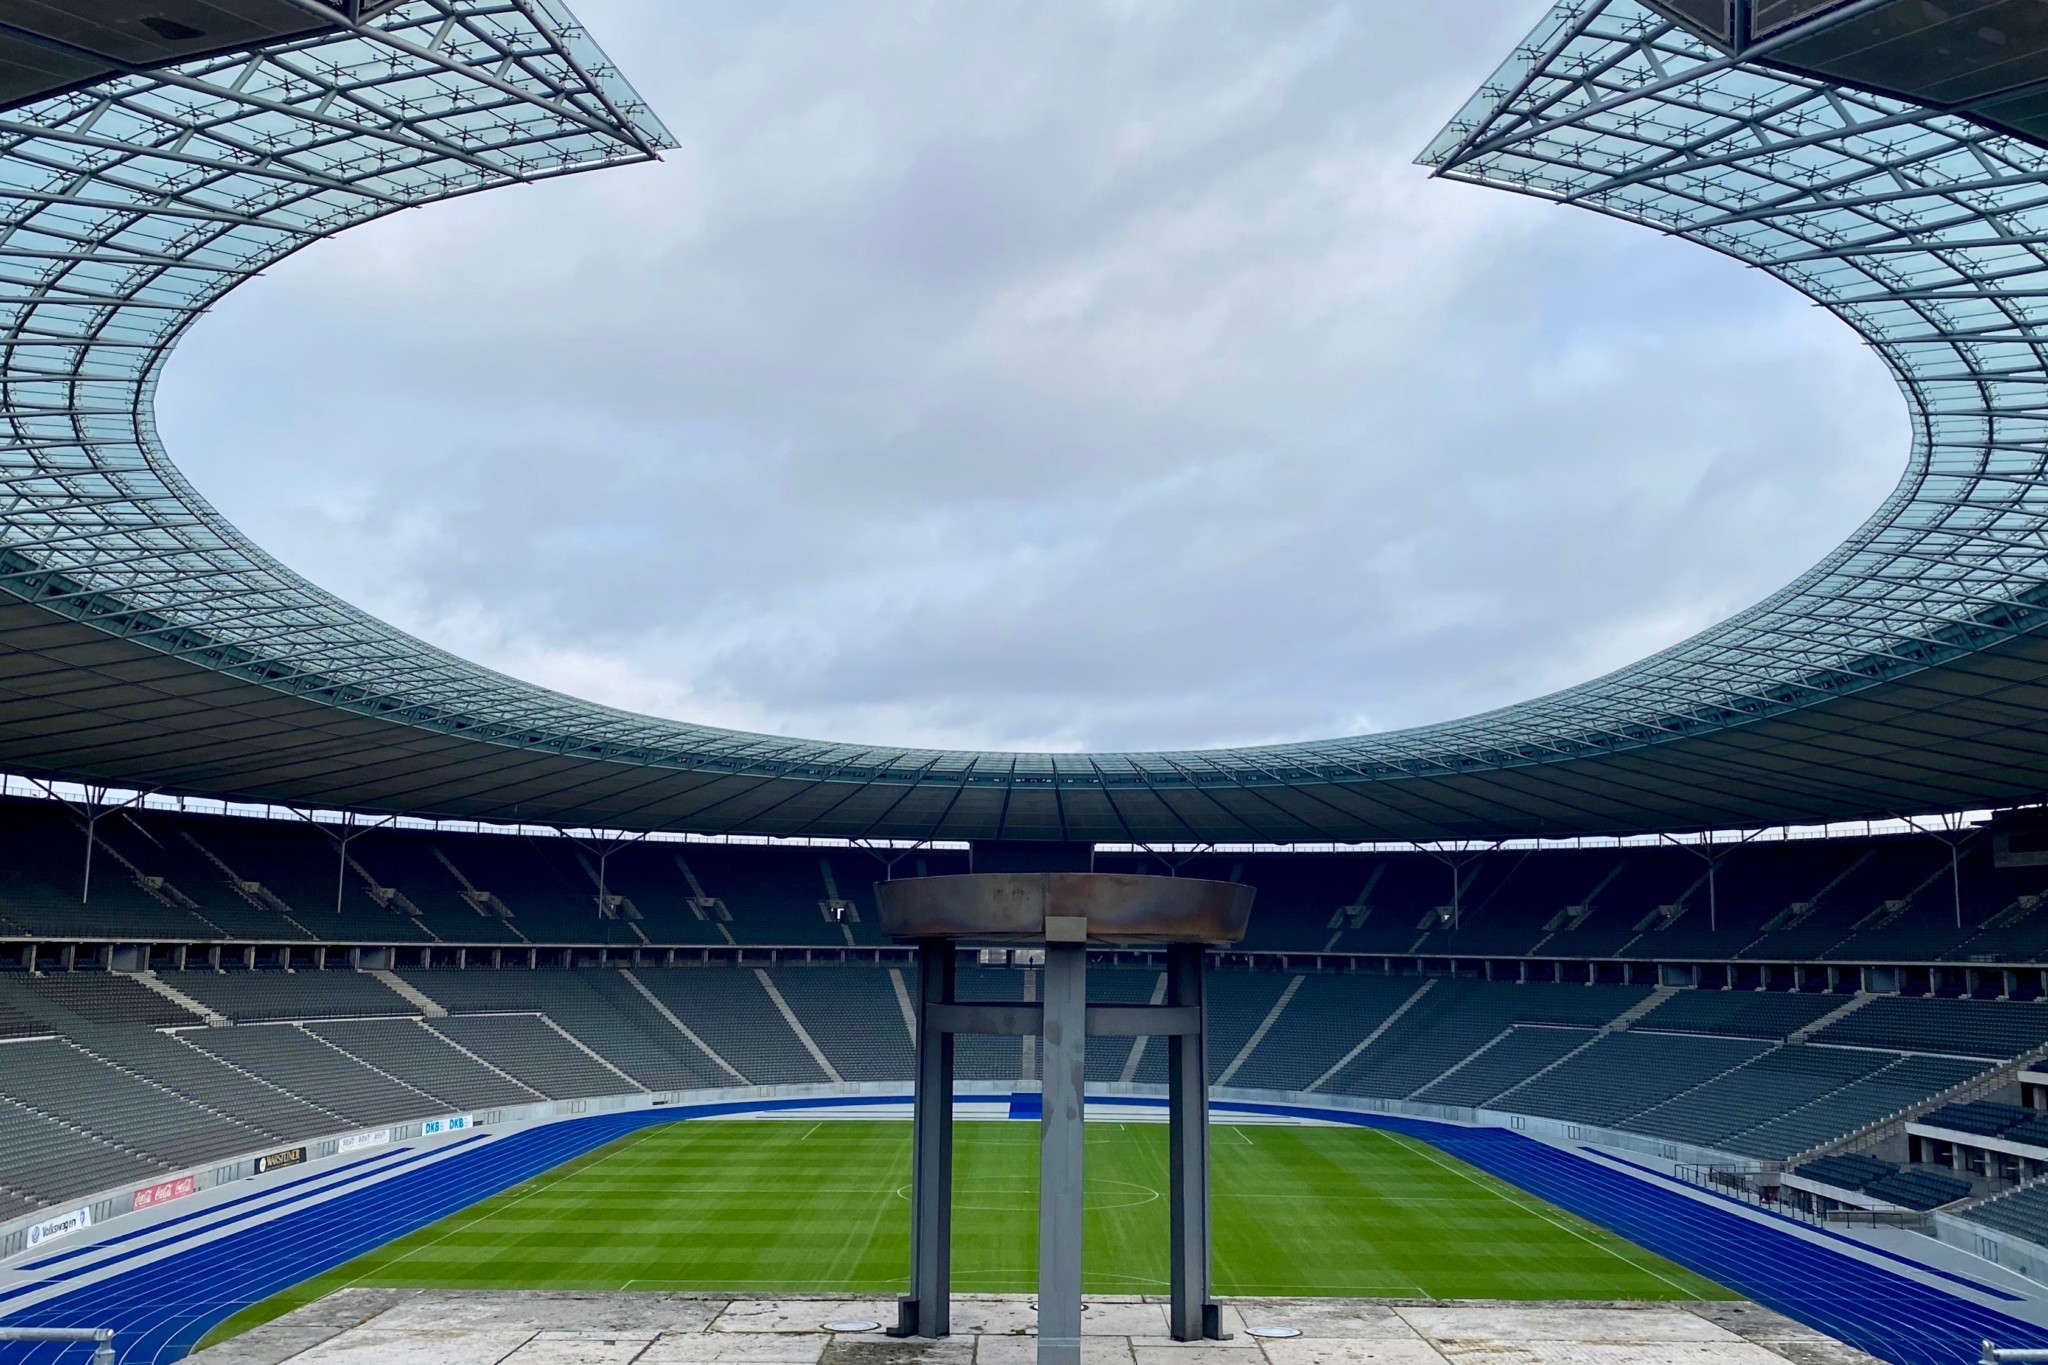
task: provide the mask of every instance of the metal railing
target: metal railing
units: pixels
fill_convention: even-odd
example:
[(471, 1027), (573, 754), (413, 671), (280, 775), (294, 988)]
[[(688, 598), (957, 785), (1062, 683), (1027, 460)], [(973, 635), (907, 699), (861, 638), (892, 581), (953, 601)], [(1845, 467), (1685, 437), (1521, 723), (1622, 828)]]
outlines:
[(1984, 1365), (2015, 1365), (2020, 1362), (2048, 1362), (2048, 1349), (1999, 1349), (1988, 1340), (1984, 1340), (1981, 1360)]
[[(97, 1343), (91, 1365), (114, 1365), (115, 1357), (113, 1346), (114, 1332), (108, 1329), (9, 1327), (0, 1326), (0, 1341), (51, 1343)], [(1991, 1349), (1986, 1343), (1987, 1352)]]

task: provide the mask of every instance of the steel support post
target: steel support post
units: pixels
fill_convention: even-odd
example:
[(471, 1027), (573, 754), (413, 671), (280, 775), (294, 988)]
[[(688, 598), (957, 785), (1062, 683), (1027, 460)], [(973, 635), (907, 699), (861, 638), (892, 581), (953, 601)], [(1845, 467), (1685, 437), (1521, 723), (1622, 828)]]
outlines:
[(940, 1027), (940, 1008), (955, 1002), (955, 946), (950, 940), (928, 939), (918, 942), (917, 1069), (913, 1122), (911, 1294), (899, 1303), (899, 1321), (889, 1336), (942, 1338), (950, 1332), (950, 1258), (953, 1142), (954, 1036)]
[(1170, 1333), (1176, 1341), (1221, 1339), (1219, 1308), (1210, 1301), (1210, 1171), (1204, 958), (1203, 945), (1182, 943), (1168, 947), (1167, 1004), (1194, 1008), (1201, 1026), (1195, 1032), (1171, 1035), (1167, 1039), (1169, 1098)]
[(1086, 998), (1085, 921), (1077, 941), (1053, 941), (1049, 931), (1045, 962), (1041, 1060), (1042, 1094), (1037, 1365), (1080, 1365), (1081, 1350)]

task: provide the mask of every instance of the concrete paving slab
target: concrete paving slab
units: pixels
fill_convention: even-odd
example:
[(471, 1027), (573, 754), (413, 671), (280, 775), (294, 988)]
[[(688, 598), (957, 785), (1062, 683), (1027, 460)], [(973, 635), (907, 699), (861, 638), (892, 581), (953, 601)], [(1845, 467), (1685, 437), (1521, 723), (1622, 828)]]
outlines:
[[(708, 1326), (727, 1304), (724, 1296), (710, 1298), (660, 1293), (553, 1291), (543, 1294), (519, 1291), (466, 1291), (459, 1294), (435, 1293), (411, 1296), (390, 1306), (373, 1324), (379, 1328), (529, 1326), (561, 1331), (589, 1330), (653, 1338), (665, 1332), (698, 1332)], [(814, 1330), (821, 1318), (808, 1324)], [(536, 1310), (544, 1302), (545, 1313)]]
[(665, 1336), (655, 1341), (634, 1365), (817, 1365), (829, 1341), (823, 1333), (731, 1333), (705, 1332)]
[[(1035, 1365), (1037, 1344), (1035, 1336), (984, 1335), (976, 1339), (975, 1365)], [(1083, 1337), (1081, 1357), (1082, 1365), (1134, 1365), (1128, 1339), (1108, 1337)]]
[(1269, 1340), (1262, 1343), (1266, 1359), (1273, 1365), (1444, 1365), (1445, 1357), (1431, 1344), (1411, 1334), (1398, 1338), (1366, 1338), (1306, 1337), (1282, 1340)]
[(1245, 1328), (1261, 1325), (1281, 1325), (1295, 1328), (1306, 1338), (1414, 1339), (1415, 1331), (1390, 1305), (1349, 1300), (1288, 1298), (1233, 1299), (1226, 1312), (1234, 1315)]
[(1637, 1308), (1594, 1305), (1458, 1304), (1438, 1306), (1403, 1306), (1395, 1310), (1423, 1336), (1438, 1341), (1470, 1340), (1519, 1343), (1544, 1341), (1621, 1342), (1738, 1341), (1737, 1335), (1680, 1307), (1646, 1306)]
[(341, 1334), (345, 1329), (339, 1326), (315, 1324), (297, 1325), (276, 1321), (237, 1336), (199, 1354), (208, 1365), (283, 1365), (300, 1360), (314, 1347)]
[(1168, 1336), (1168, 1322), (1165, 1304), (1147, 1303), (1133, 1299), (1121, 1301), (1092, 1297), (1086, 1301), (1082, 1315), (1082, 1332), (1084, 1336), (1099, 1335), (1112, 1336)]
[(973, 1365), (977, 1337), (956, 1336), (938, 1340), (877, 1338), (866, 1334), (836, 1334), (826, 1346), (820, 1365)]
[(367, 1326), (350, 1330), (292, 1359), (291, 1365), (498, 1365), (535, 1335), (533, 1328), (409, 1328), (393, 1331)]
[[(1242, 1351), (1234, 1348), (1232, 1344), (1211, 1342), (1181, 1343), (1168, 1339), (1163, 1342), (1143, 1345), (1133, 1342), (1132, 1355), (1135, 1365), (1243, 1365), (1248, 1358)], [(1250, 1360), (1258, 1359), (1255, 1346)]]
[[(865, 1320), (883, 1324), (894, 1322), (894, 1304), (875, 1300), (835, 1299), (778, 1299), (730, 1301), (710, 1322), (710, 1331), (722, 1333), (805, 1333), (822, 1332), (824, 1322), (838, 1320)], [(954, 1319), (958, 1331), (959, 1313), (956, 1303)]]
[(950, 1310), (953, 1333), (969, 1335), (1024, 1335), (1036, 1332), (1035, 1300), (1027, 1296), (955, 1296)]
[[(852, 1319), (885, 1323), (894, 1317), (893, 1299), (791, 1295), (754, 1299), (708, 1294), (349, 1291), (193, 1357), (201, 1365), (1036, 1365), (1035, 1308), (1029, 1295), (957, 1296), (953, 1305), (954, 1336), (941, 1341), (897, 1340), (875, 1333), (828, 1333), (823, 1322)], [(1248, 1299), (1225, 1307), (1233, 1342), (1173, 1343), (1165, 1334), (1165, 1304), (1157, 1298), (1093, 1297), (1084, 1321), (1083, 1365), (1875, 1365), (1871, 1358), (1755, 1305), (1377, 1301), (1322, 1299)], [(1246, 1321), (1295, 1327), (1302, 1337), (1260, 1339), (1244, 1332)]]
[(1738, 1340), (1727, 1342), (1603, 1342), (1595, 1343), (1556, 1341), (1514, 1342), (1459, 1341), (1439, 1344), (1445, 1358), (1455, 1365), (1782, 1365), (1782, 1359), (1759, 1345)]
[(632, 1365), (653, 1343), (653, 1338), (605, 1337), (594, 1334), (544, 1332), (516, 1350), (505, 1360), (504, 1365)]

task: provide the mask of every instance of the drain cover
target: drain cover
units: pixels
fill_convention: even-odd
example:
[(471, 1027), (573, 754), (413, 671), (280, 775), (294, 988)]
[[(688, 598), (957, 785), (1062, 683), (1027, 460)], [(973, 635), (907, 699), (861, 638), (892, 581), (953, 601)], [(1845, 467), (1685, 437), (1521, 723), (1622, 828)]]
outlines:
[(1282, 1325), (1261, 1325), (1246, 1327), (1247, 1334), (1256, 1338), (1278, 1339), (1294, 1338), (1302, 1335), (1300, 1329)]
[(824, 1330), (837, 1333), (861, 1333), (879, 1330), (880, 1324), (874, 1321), (858, 1320), (835, 1320), (822, 1323)]

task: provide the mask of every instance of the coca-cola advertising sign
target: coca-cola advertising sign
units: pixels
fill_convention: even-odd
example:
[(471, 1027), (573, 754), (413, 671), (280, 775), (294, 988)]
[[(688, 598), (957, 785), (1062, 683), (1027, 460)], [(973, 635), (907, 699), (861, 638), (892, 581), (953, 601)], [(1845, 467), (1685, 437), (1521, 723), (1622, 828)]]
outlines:
[(191, 1195), (196, 1191), (196, 1177), (186, 1176), (138, 1189), (134, 1195), (133, 1206), (134, 1210), (142, 1210)]

